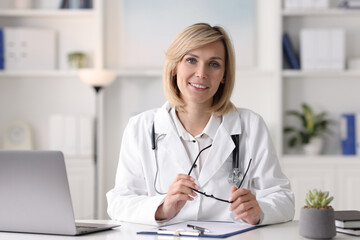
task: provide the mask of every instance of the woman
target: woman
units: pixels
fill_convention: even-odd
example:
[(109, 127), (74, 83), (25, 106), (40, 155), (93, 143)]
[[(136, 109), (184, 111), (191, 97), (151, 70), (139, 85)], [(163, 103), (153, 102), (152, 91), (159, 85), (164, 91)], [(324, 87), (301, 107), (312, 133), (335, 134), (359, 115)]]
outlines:
[(165, 221), (198, 220), (238, 220), (253, 224), (268, 224), (292, 220), (294, 213), (294, 200), (289, 181), (281, 171), (276, 154), (265, 123), (259, 115), (249, 110), (235, 108), (229, 100), (234, 86), (235, 72), (235, 63), (233, 47), (227, 34), (222, 27), (200, 23), (188, 27), (176, 36), (166, 53), (163, 77), (164, 89), (168, 102), (159, 109), (148, 111), (131, 118), (124, 132), (115, 186), (112, 190), (107, 193), (109, 215), (112, 219), (149, 224), (158, 224)]

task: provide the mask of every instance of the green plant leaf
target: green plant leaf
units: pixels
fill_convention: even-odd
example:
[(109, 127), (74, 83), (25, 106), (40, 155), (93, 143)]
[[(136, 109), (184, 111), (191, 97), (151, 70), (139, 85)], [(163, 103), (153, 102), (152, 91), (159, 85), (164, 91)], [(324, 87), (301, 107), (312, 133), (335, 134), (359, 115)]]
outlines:
[(312, 110), (310, 106), (304, 103), (303, 102), (302, 108), (303, 106), (305, 122), (304, 126), (305, 125), (308, 132), (311, 133), (314, 131), (314, 118)]
[(298, 139), (297, 137), (293, 137), (289, 139), (288, 143), (289, 147), (295, 147), (297, 145)]

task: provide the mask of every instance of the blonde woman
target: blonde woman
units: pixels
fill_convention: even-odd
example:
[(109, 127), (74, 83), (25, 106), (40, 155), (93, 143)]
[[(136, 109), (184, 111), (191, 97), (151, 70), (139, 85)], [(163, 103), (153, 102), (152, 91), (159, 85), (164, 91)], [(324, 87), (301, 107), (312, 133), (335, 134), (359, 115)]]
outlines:
[(235, 108), (230, 99), (235, 79), (235, 62), (233, 48), (228, 35), (222, 27), (200, 23), (189, 26), (177, 35), (167, 50), (163, 76), (163, 85), (167, 101), (161, 108), (145, 112), (131, 118), (124, 132), (116, 178), (115, 187), (107, 193), (109, 215), (111, 219), (149, 224), (159, 224), (167, 221), (200, 220), (219, 220), (242, 221), (255, 225), (290, 221), (294, 215), (294, 199), (288, 178), (281, 171), (274, 147), (263, 119), (258, 114), (246, 109)]

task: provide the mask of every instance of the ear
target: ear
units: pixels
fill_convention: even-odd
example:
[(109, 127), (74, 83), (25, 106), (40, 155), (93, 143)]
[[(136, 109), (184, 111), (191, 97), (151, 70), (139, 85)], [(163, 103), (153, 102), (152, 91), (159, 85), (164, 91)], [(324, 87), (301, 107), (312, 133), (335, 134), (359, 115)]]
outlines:
[(221, 81), (220, 83), (223, 84), (225, 83), (225, 76)]

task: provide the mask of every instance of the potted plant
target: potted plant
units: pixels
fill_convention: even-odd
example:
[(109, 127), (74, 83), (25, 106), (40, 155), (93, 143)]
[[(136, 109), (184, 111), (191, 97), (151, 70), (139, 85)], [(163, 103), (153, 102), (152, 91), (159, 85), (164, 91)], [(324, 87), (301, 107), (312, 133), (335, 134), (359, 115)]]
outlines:
[(333, 238), (336, 234), (335, 221), (334, 216), (334, 212), (333, 208), (329, 205), (333, 198), (333, 196), (329, 197), (329, 192), (323, 192), (315, 189), (312, 191), (310, 190), (307, 194), (305, 199), (306, 205), (301, 209), (300, 216), (300, 227), (299, 231), (300, 235), (307, 238), (320, 239)]
[(72, 52), (68, 54), (68, 61), (69, 67), (73, 69), (77, 69), (85, 67), (86, 61), (86, 55), (82, 52)]
[(284, 127), (284, 133), (290, 135), (288, 142), (288, 147), (293, 148), (299, 145), (303, 147), (305, 153), (309, 155), (319, 154), (321, 152), (323, 144), (322, 134), (326, 132), (330, 132), (328, 126), (332, 121), (326, 118), (327, 113), (323, 112), (316, 115), (308, 104), (304, 103), (302, 105), (302, 112), (295, 110), (291, 110), (286, 112), (287, 115), (295, 116), (300, 120), (301, 124), (300, 128), (289, 126)]

